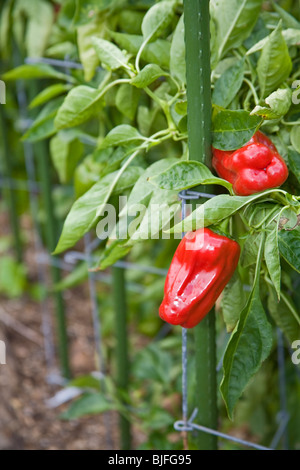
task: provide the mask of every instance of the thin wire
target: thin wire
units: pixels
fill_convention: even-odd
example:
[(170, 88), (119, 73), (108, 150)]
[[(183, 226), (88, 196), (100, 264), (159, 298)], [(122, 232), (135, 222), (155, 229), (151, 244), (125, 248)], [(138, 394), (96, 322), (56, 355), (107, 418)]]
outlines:
[(81, 63), (76, 62), (69, 60), (63, 60), (53, 59), (41, 57), (41, 58), (40, 58), (29, 57), (25, 58), (25, 63), (30, 65), (43, 63), (45, 64), (52, 65), (56, 67), (72, 69), (83, 69), (83, 67)]
[(235, 437), (206, 427), (192, 422), (195, 417), (197, 413), (197, 409), (195, 409), (189, 421), (186, 423), (183, 421), (176, 421), (174, 424), (174, 428), (178, 431), (182, 432), (183, 431), (191, 431), (196, 430), (217, 436), (222, 438), (245, 446), (254, 448), (258, 450), (273, 450), (273, 449), (240, 439)]
[[(167, 274), (167, 270), (164, 269), (141, 265), (140, 264), (121, 261), (119, 261), (114, 264), (115, 267), (119, 267), (125, 269), (130, 269), (139, 271), (144, 273), (155, 274), (162, 276), (164, 276)], [(86, 254), (79, 252), (75, 251), (71, 251), (66, 254), (64, 258), (67, 263), (74, 263), (78, 260), (86, 261)], [(94, 263), (96, 263), (100, 260), (96, 257), (91, 255), (90, 260)]]

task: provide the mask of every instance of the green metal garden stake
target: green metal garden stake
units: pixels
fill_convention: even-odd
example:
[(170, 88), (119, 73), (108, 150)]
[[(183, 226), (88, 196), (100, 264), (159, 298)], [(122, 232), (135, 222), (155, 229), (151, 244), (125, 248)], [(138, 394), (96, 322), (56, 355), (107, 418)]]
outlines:
[[(211, 162), (211, 95), (210, 72), (210, 31), (209, 0), (184, 0), (184, 12), (186, 55), (186, 70), (187, 86), (189, 151), (190, 159), (198, 161), (210, 166)], [(197, 420), (200, 424), (213, 429), (217, 429), (217, 397), (216, 364), (215, 321), (215, 314), (212, 310), (195, 329), (196, 357), (196, 406), (198, 410)], [(213, 450), (217, 448), (217, 438), (212, 435), (200, 432), (197, 438), (197, 448), (203, 450)]]
[(0, 126), (2, 131), (1, 134), (1, 139), (3, 143), (3, 154), (4, 176), (7, 180), (8, 186), (4, 193), (5, 193), (7, 201), (9, 213), (11, 228), (13, 233), (14, 243), (14, 247), (17, 261), (20, 262), (22, 261), (22, 246), (20, 229), (18, 216), (17, 213), (17, 199), (15, 190), (12, 187), (12, 173), (11, 154), (7, 134), (7, 129), (5, 117), (5, 113), (3, 108), (4, 104), (0, 104)]
[[(127, 319), (126, 293), (125, 270), (117, 267), (112, 267), (113, 275), (113, 295), (115, 307), (116, 344), (116, 355), (117, 377), (117, 386), (121, 393), (128, 391), (129, 377), (129, 361), (128, 352), (127, 329), (126, 321)], [(122, 450), (128, 450), (131, 446), (131, 440), (130, 421), (120, 414), (120, 428), (121, 446)]]
[[(58, 235), (57, 224), (55, 218), (51, 187), (51, 181), (50, 177), (51, 171), (48, 149), (43, 141), (35, 144), (34, 149), (37, 156), (43, 201), (44, 201), (46, 217), (47, 217), (46, 238), (47, 247), (50, 253), (53, 252), (57, 243)], [(62, 373), (65, 378), (70, 378), (67, 329), (66, 324), (64, 303), (61, 291), (54, 293), (54, 295), (57, 325), (58, 343), (60, 362)], [(61, 279), (60, 269), (58, 267), (52, 266), (52, 279), (54, 284), (58, 283)]]

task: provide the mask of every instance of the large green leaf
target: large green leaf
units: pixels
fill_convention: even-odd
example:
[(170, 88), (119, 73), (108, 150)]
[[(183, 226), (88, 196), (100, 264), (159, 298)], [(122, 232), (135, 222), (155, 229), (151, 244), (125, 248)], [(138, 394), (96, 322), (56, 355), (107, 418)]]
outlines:
[(23, 135), (22, 140), (26, 140), (30, 142), (36, 142), (45, 139), (54, 135), (57, 131), (54, 124), (54, 119), (60, 106), (62, 102), (62, 98), (56, 98), (45, 105), (27, 132)]
[(64, 184), (70, 181), (73, 176), (74, 171), (83, 153), (83, 145), (78, 139), (68, 135), (69, 134), (65, 132), (61, 132), (50, 140), (50, 150), (53, 164), (59, 176), (61, 182)]
[(149, 39), (153, 40), (162, 34), (171, 22), (174, 17), (175, 12), (176, 0), (164, 0), (154, 5), (148, 10), (143, 19), (142, 25), (141, 27), (144, 39)]
[(25, 44), (26, 51), (29, 57), (41, 57), (43, 56), (52, 31), (54, 18), (54, 13), (52, 5), (48, 2), (44, 0), (31, 0), (30, 2), (22, 1), (16, 2), (13, 13), (14, 15), (14, 19), (13, 26), (18, 23), (17, 16), (21, 17), (23, 21), (26, 17)]
[(282, 35), (281, 24), (279, 24), (277, 28), (269, 35), (268, 39), (263, 47), (257, 66), (257, 72), (262, 99), (267, 96), (281, 85), (289, 76), (292, 69), (292, 64), (287, 45)]
[(122, 124), (114, 128), (108, 133), (104, 139), (101, 144), (101, 148), (107, 148), (107, 147), (123, 145), (126, 146), (134, 144), (146, 139), (138, 132), (136, 128), (126, 124)]
[(266, 263), (269, 273), (271, 279), (273, 283), (278, 299), (280, 299), (281, 283), (281, 272), (280, 257), (278, 245), (278, 224), (274, 224), (273, 230), (268, 231), (266, 238), (264, 254)]
[(51, 85), (40, 92), (31, 102), (29, 106), (31, 108), (33, 108), (39, 106), (60, 95), (70, 90), (71, 89), (71, 85), (67, 84), (59, 84), (61, 83), (57, 84)]
[(268, 321), (260, 299), (259, 288), (259, 276), (263, 246), (263, 240), (262, 238), (257, 260), (256, 273), (252, 291), (245, 307), (241, 312), (240, 319), (229, 340), (225, 353), (223, 361), (223, 369), (224, 375), (220, 387), (227, 409), (229, 417), (232, 418), (233, 410), (236, 403), (251, 378), (259, 369), (262, 363), (268, 356), (271, 350), (272, 344), (272, 328)]
[(162, 76), (164, 76), (169, 75), (161, 69), (158, 65), (154, 64), (147, 64), (133, 79), (132, 78), (130, 83), (136, 87), (139, 88), (145, 88), (157, 79)]
[[(155, 175), (174, 164), (178, 160), (174, 158), (166, 158), (156, 162), (148, 167), (146, 171), (142, 174), (135, 184), (131, 192), (126, 205), (119, 215), (119, 222), (111, 234), (109, 241), (100, 260), (100, 269), (104, 269), (114, 263), (128, 253), (132, 245), (142, 239), (157, 238), (160, 231), (165, 224), (169, 224), (172, 213), (172, 208), (175, 210), (178, 203), (177, 191), (169, 191), (158, 189), (148, 182), (148, 178)], [(151, 205), (152, 207), (152, 215), (158, 214), (158, 206), (160, 206), (161, 214), (164, 213), (164, 218), (160, 217), (151, 220)], [(152, 221), (152, 225), (148, 222)]]
[(300, 125), (296, 126), (294, 126), (291, 132), (291, 134), (290, 136), (292, 145), (297, 152), (300, 153)]
[(159, 174), (150, 178), (149, 181), (162, 189), (175, 190), (179, 191), (185, 189), (191, 188), (200, 184), (218, 184), (223, 186), (230, 190), (232, 187), (231, 183), (222, 179), (215, 177), (208, 168), (207, 166), (202, 163), (195, 161), (184, 161), (176, 163), (166, 170)]
[(134, 87), (128, 84), (122, 84), (119, 88), (116, 95), (116, 106), (120, 112), (130, 119), (132, 121), (135, 117), (138, 105), (140, 96), (140, 91)]
[(121, 67), (128, 68), (128, 58), (117, 46), (110, 42), (106, 40), (96, 37), (92, 37), (92, 43), (98, 56), (101, 63), (107, 66), (110, 70), (115, 70)]
[(83, 25), (80, 25), (77, 29), (77, 41), (79, 53), (80, 60), (83, 66), (84, 72), (84, 77), (86, 82), (89, 82), (93, 77), (95, 73), (96, 69), (99, 64), (99, 59), (92, 42), (92, 37), (98, 34), (101, 30), (101, 24), (93, 21)]
[(292, 103), (292, 91), (288, 88), (283, 89), (279, 89), (274, 92), (265, 99), (266, 106), (257, 105), (250, 114), (252, 115), (255, 114), (261, 116), (266, 119), (270, 120), (271, 119), (279, 119), (285, 115), (289, 110)]
[(171, 229), (171, 233), (180, 233), (195, 230), (201, 227), (216, 224), (228, 217), (229, 217), (244, 207), (251, 202), (271, 194), (275, 191), (271, 189), (266, 191), (249, 196), (244, 197), (242, 196), (219, 195), (198, 206), (192, 213), (181, 222), (177, 224)]
[(184, 21), (183, 14), (179, 20), (173, 35), (171, 46), (170, 55), (170, 68), (171, 74), (181, 82), (185, 84), (186, 82), (186, 71), (185, 52), (184, 29)]
[(40, 64), (32, 65), (26, 64), (17, 67), (9, 71), (2, 75), (2, 78), (4, 81), (29, 79), (30, 80), (38, 78), (51, 78), (69, 81), (70, 82), (74, 82), (73, 77), (57, 71), (52, 67), (46, 64)]
[[(288, 47), (295, 46), (299, 45), (300, 41), (300, 30), (290, 28), (282, 31), (282, 35)], [(269, 36), (266, 36), (266, 37), (262, 39), (253, 46), (247, 51), (246, 55), (250, 55), (263, 49), (264, 45), (266, 44), (269, 39)]]
[(103, 107), (103, 103), (101, 99), (103, 95), (103, 91), (85, 85), (81, 85), (72, 89), (67, 96), (57, 114), (55, 121), (55, 125), (57, 129), (62, 129), (76, 126), (86, 121), (97, 113)]
[[(141, 59), (149, 63), (154, 63), (162, 67), (169, 68), (170, 56), (170, 49), (171, 45), (169, 41), (162, 39), (158, 39), (151, 43), (146, 45), (141, 54)], [(138, 35), (128, 34), (123, 33), (111, 32), (111, 36), (119, 46), (123, 49), (125, 49), (132, 54), (135, 55), (137, 54), (143, 42), (143, 37)]]
[(225, 70), (215, 84), (212, 96), (212, 102), (217, 105), (226, 108), (236, 96), (242, 84), (244, 76), (244, 59), (238, 61), (232, 66)]
[(300, 154), (292, 148), (289, 148), (288, 151), (288, 157), (289, 167), (292, 172), (296, 177), (299, 183), (300, 183)]
[(212, 135), (213, 139), (213, 146), (218, 149), (223, 150), (234, 150), (239, 148), (248, 142), (257, 130), (263, 120), (258, 116), (252, 116), (245, 110), (222, 110), (213, 114), (213, 131)]
[(243, 42), (250, 34), (257, 21), (262, 5), (262, 0), (212, 0), (211, 3), (212, 16), (216, 24), (216, 46), (218, 53), (218, 57), (220, 58), (226, 54), (231, 49), (240, 46)]
[(274, 8), (279, 14), (283, 21), (283, 23), (286, 27), (291, 28), (295, 28), (298, 30), (300, 30), (300, 24), (293, 15), (289, 13), (281, 7), (274, 2), (272, 2), (272, 4)]
[(86, 394), (75, 401), (66, 411), (62, 413), (61, 418), (67, 420), (77, 419), (83, 416), (97, 414), (102, 413), (106, 411), (115, 410), (119, 408), (117, 404), (110, 401), (101, 393), (92, 393)]
[(241, 279), (237, 271), (236, 271), (234, 275), (225, 288), (222, 293), (221, 300), (221, 304), (222, 312), (225, 324), (228, 332), (231, 332), (235, 327), (239, 319), (246, 302), (246, 294), (243, 288), (243, 284)]
[(280, 301), (278, 303), (278, 297), (274, 289), (269, 286), (268, 293), (268, 311), (278, 327), (283, 331), (287, 338), (290, 343), (300, 338), (300, 318), (297, 309), (289, 295), (282, 293)]
[(295, 229), (296, 230), (288, 231), (282, 230), (279, 232), (278, 239), (280, 253), (283, 257), (290, 265), (294, 269), (300, 274), (300, 234), (299, 230)]
[(122, 173), (116, 181), (116, 177), (119, 172), (117, 171), (109, 174), (104, 177), (98, 182), (88, 191), (74, 203), (65, 221), (62, 233), (55, 251), (56, 254), (62, 252), (71, 247), (87, 233), (96, 223), (100, 215), (97, 215), (99, 208), (104, 206), (108, 199), (109, 195), (114, 194), (120, 194), (124, 191), (132, 186), (141, 174), (141, 168), (136, 166), (131, 166)]

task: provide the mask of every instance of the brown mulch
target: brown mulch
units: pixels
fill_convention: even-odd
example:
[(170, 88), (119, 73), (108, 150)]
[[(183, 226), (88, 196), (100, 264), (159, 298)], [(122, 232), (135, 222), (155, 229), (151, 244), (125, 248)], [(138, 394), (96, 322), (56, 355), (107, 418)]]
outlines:
[[(0, 296), (0, 340), (5, 341), (6, 347), (6, 364), (0, 366), (0, 449), (37, 449), (94, 450), (119, 449), (118, 426), (118, 416), (111, 412), (104, 415), (95, 415), (71, 421), (60, 420), (60, 414), (66, 408), (66, 404), (54, 409), (46, 406), (46, 400), (52, 397), (61, 387), (47, 383), (47, 373), (41, 328), (41, 305), (25, 294), (19, 299), (10, 299)], [(68, 291), (65, 295), (68, 323), (68, 333), (70, 344), (71, 367), (73, 376), (83, 375), (95, 370), (93, 334), (90, 303), (87, 285)], [(29, 234), (25, 254), (26, 266), (31, 279), (36, 281), (36, 266), (34, 249), (30, 234), (30, 221), (26, 219), (21, 221), (24, 230)], [(8, 223), (5, 214), (0, 213), (0, 237), (7, 234)], [(11, 322), (2, 321), (9, 316)], [(110, 431), (106, 430), (108, 420)], [(52, 304), (50, 308), (54, 314)]]

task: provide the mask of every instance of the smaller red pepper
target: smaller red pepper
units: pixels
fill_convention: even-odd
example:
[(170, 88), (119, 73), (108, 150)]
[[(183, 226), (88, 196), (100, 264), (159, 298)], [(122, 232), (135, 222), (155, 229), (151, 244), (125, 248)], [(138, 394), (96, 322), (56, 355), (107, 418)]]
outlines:
[(239, 149), (234, 151), (224, 151), (213, 148), (212, 151), (213, 155), (212, 164), (218, 175), (233, 184), (233, 189), (236, 195), (246, 196), (268, 189), (278, 187), (284, 183), (288, 176), (288, 169), (283, 159), (270, 139), (261, 132), (257, 131), (248, 143)]
[(211, 310), (217, 299), (232, 276), (237, 266), (240, 253), (240, 247), (238, 243), (222, 235), (217, 234), (207, 228), (202, 228), (185, 235), (178, 246), (171, 263), (166, 279), (164, 290), (164, 298), (159, 310), (159, 314), (162, 319), (171, 324), (189, 328), (196, 326)]

